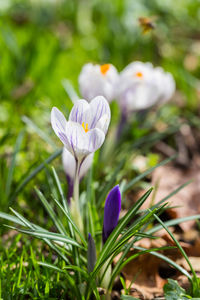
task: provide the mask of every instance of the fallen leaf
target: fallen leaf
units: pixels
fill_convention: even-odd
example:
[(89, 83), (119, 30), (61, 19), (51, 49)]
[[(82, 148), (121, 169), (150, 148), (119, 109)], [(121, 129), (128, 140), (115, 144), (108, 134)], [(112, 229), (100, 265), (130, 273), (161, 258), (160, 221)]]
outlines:
[[(194, 257), (190, 256), (189, 259), (190, 262), (195, 272), (200, 272), (200, 257)], [(176, 259), (176, 263), (180, 265), (185, 269), (188, 271), (192, 270), (191, 269), (190, 267), (184, 258), (183, 256), (182, 258), (181, 258), (177, 260)]]
[[(163, 295), (163, 286), (167, 281), (166, 279), (171, 276), (176, 278), (181, 274), (161, 259), (148, 253), (139, 256), (131, 261), (123, 268), (122, 273), (124, 277), (127, 289), (131, 285), (130, 294), (135, 297), (141, 297), (138, 299), (153, 299), (156, 297)], [(167, 246), (167, 241), (161, 238), (157, 240), (150, 240), (145, 238), (135, 244), (148, 249), (156, 247), (160, 247)], [(176, 249), (170, 249), (160, 252), (174, 260), (175, 260), (181, 257), (180, 252)], [(133, 248), (129, 253), (128, 256), (129, 257), (135, 253), (139, 252)], [(114, 264), (119, 260), (119, 256), (115, 258)]]
[[(172, 206), (177, 206), (179, 207), (169, 209), (168, 212), (169, 216), (173, 219), (176, 218), (180, 218), (200, 213), (200, 200), (199, 202), (200, 194), (200, 169), (194, 167), (187, 170), (180, 168), (178, 168), (172, 165), (166, 165), (168, 166), (163, 166), (156, 169), (155, 170), (152, 175), (152, 185), (157, 187), (157, 189), (153, 196), (153, 198), (151, 197), (145, 202), (142, 208), (146, 208), (150, 206), (153, 202), (155, 204), (168, 195), (181, 185), (191, 180), (193, 180), (190, 184), (182, 189), (168, 200)], [(182, 222), (179, 226), (185, 231), (190, 230), (196, 221)]]

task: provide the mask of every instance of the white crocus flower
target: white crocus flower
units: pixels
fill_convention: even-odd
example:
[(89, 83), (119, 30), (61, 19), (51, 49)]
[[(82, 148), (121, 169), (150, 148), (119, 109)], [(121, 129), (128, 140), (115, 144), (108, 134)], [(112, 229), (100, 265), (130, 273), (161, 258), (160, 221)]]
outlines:
[[(63, 149), (62, 156), (62, 160), (63, 166), (66, 176), (70, 178), (73, 182), (74, 181), (76, 169), (76, 161), (73, 155), (64, 147)], [(79, 177), (80, 179), (84, 177), (84, 176), (92, 165), (94, 153), (92, 153), (88, 155), (83, 162), (80, 167)]]
[(154, 68), (151, 63), (134, 62), (130, 64), (121, 72), (118, 87), (118, 93), (117, 98), (120, 106), (124, 114), (128, 115), (127, 114), (131, 112), (136, 111), (147, 109), (151, 107), (156, 104), (161, 104), (168, 101), (174, 93), (175, 89), (175, 83), (173, 78), (171, 74), (165, 72), (161, 67)]
[(69, 116), (69, 120), (67, 121), (62, 113), (55, 107), (52, 109), (51, 116), (51, 122), (53, 129), (56, 134), (60, 139), (68, 151), (74, 156), (75, 160), (81, 163), (90, 153), (94, 153), (96, 150), (100, 148), (104, 141), (110, 121), (110, 108), (108, 103), (106, 99), (102, 96), (98, 96), (89, 103), (85, 100), (82, 99), (77, 101), (74, 105), (71, 111)]
[(163, 104), (170, 100), (174, 93), (176, 88), (174, 79), (171, 73), (167, 72), (163, 72), (165, 71), (160, 67), (156, 67), (154, 70), (154, 77), (158, 87), (160, 87), (160, 93), (159, 98), (157, 102), (157, 104)]
[(84, 65), (79, 76), (79, 86), (81, 94), (86, 100), (90, 101), (95, 97), (101, 95), (103, 96), (110, 102), (115, 98), (116, 94), (116, 85), (118, 81), (118, 77), (119, 77), (117, 70), (112, 64), (107, 64), (101, 65), (89, 63), (85, 65)]
[(69, 152), (73, 155), (75, 162), (75, 174), (73, 182), (73, 198), (71, 204), (71, 214), (78, 223), (77, 224), (80, 230), (83, 231), (83, 224), (80, 211), (79, 202), (79, 185), (81, 166), (90, 155), (100, 148), (104, 141), (110, 121), (110, 108), (106, 99), (102, 96), (98, 96), (89, 103), (83, 99), (77, 101), (74, 105), (70, 113), (68, 122), (62, 113), (54, 106), (51, 113), (51, 123), (54, 131)]

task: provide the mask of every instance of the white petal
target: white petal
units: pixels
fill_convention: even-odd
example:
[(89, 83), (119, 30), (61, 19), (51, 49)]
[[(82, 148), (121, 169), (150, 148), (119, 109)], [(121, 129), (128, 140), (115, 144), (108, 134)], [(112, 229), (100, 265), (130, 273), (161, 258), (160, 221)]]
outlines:
[(87, 131), (87, 147), (90, 152), (90, 153), (94, 152), (99, 149), (102, 145), (105, 139), (105, 135), (103, 131), (97, 128), (93, 128), (95, 129), (91, 129), (88, 133)]
[[(64, 146), (62, 154), (62, 161), (64, 170), (66, 175), (70, 177), (73, 180), (75, 176), (76, 166), (76, 162), (74, 157)], [(92, 165), (94, 153), (91, 153), (84, 159), (82, 164), (81, 164), (79, 176), (81, 178), (85, 175), (91, 166)]]
[(82, 126), (78, 123), (70, 121), (69, 120), (66, 124), (66, 128), (65, 129), (68, 142), (70, 146), (69, 148), (67, 147), (68, 150), (73, 154), (76, 159), (80, 159), (87, 156), (89, 154), (94, 151), (89, 151), (88, 146), (87, 147), (88, 142), (87, 135)]
[(79, 99), (74, 105), (70, 113), (69, 120), (69, 121), (78, 122), (80, 124), (84, 123), (82, 122), (88, 123), (89, 114), (88, 111), (90, 108), (90, 106), (86, 100), (82, 99)]
[(136, 81), (141, 80), (140, 78), (136, 78), (138, 77), (133, 75), (137, 74), (135, 73), (141, 72), (143, 76), (143, 79), (149, 79), (151, 74), (153, 70), (153, 65), (150, 63), (145, 63), (138, 61), (136, 61), (131, 63), (126, 67), (125, 67), (123, 71), (120, 73), (120, 77), (132, 77), (133, 80), (134, 78), (134, 76)]
[(88, 155), (84, 160), (80, 168), (80, 172), (79, 177), (82, 178), (87, 172), (91, 166), (93, 161), (94, 153), (92, 153)]
[(105, 97), (109, 102), (113, 100), (115, 97), (115, 93), (116, 81), (118, 81), (118, 74), (117, 70), (114, 66), (110, 64), (109, 70), (104, 74), (101, 73), (101, 69), (100, 65), (94, 65), (90, 63), (85, 65), (84, 65), (79, 76), (79, 86), (81, 94), (87, 101), (91, 101), (94, 97), (101, 95)]
[(83, 99), (77, 101), (73, 107), (69, 117), (69, 121), (76, 122), (77, 122), (82, 125), (83, 121), (84, 125), (88, 124), (88, 129), (92, 129), (96, 127), (102, 130), (106, 133), (110, 122), (110, 108), (108, 103), (106, 99), (102, 96), (97, 96), (89, 103)]
[(162, 104), (166, 102), (171, 98), (175, 91), (176, 85), (173, 77), (170, 73), (166, 73), (165, 76), (164, 83), (163, 81), (163, 86), (165, 87), (163, 95), (163, 97), (164, 98), (160, 99), (160, 104)]
[[(175, 83), (171, 74), (165, 72), (161, 67), (153, 68), (151, 63), (134, 62), (129, 65), (121, 72), (117, 98), (120, 106), (122, 110), (126, 113), (137, 110), (146, 109), (156, 104), (161, 103), (168, 101), (171, 97), (175, 89)], [(139, 71), (143, 76), (136, 76)]]
[(64, 170), (66, 174), (67, 175), (72, 179), (74, 179), (75, 175), (76, 162), (74, 157), (64, 146), (62, 154), (62, 161)]
[(108, 115), (104, 114), (97, 123), (96, 126), (96, 128), (98, 128), (104, 132), (106, 135), (109, 125), (110, 121), (110, 117)]
[(56, 134), (60, 139), (63, 143), (65, 145), (69, 144), (65, 133), (65, 129), (67, 121), (66, 120), (63, 114), (55, 107), (53, 107), (51, 113), (51, 124), (53, 129)]
[(70, 121), (66, 123), (66, 135), (70, 146), (68, 149), (74, 156), (75, 158), (80, 160), (85, 157), (89, 154), (94, 152), (98, 149), (100, 148), (103, 143), (105, 138), (105, 134), (100, 129), (96, 128), (90, 130), (86, 133), (82, 126), (78, 123), (77, 123)]
[[(103, 116), (105, 115), (106, 117), (106, 124), (105, 129), (102, 125), (101, 128), (105, 134), (106, 134), (108, 126), (109, 126), (111, 114), (110, 111), (110, 107), (106, 99), (102, 96), (97, 96), (99, 97), (95, 97), (91, 102), (90, 105), (92, 113), (92, 115), (89, 126), (91, 128), (95, 128), (98, 123)], [(104, 128), (104, 130), (102, 129), (103, 128)]]

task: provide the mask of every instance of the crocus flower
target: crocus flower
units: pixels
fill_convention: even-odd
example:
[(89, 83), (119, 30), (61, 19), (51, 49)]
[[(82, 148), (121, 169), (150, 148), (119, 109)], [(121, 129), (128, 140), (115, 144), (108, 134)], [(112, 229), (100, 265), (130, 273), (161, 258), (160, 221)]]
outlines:
[(62, 113), (54, 106), (51, 113), (51, 123), (54, 131), (66, 148), (74, 157), (76, 161), (79, 161), (79, 163), (83, 163), (84, 159), (90, 154), (95, 152), (96, 150), (100, 148), (104, 141), (108, 128), (110, 121), (110, 108), (108, 103), (106, 99), (102, 96), (98, 96), (89, 103), (83, 99), (77, 101), (74, 105), (71, 111), (69, 116), (69, 120), (67, 121)]
[(119, 185), (116, 185), (109, 193), (106, 199), (104, 210), (103, 232), (102, 236), (103, 242), (104, 244), (111, 233), (117, 225), (121, 208), (121, 195), (119, 187)]
[(99, 95), (101, 95), (105, 97), (109, 102), (113, 100), (115, 98), (116, 90), (116, 85), (118, 81), (118, 73), (116, 68), (111, 64), (98, 65), (98, 64), (95, 65), (91, 63), (87, 63), (89, 64), (84, 65), (79, 76), (79, 86), (81, 94), (86, 100), (90, 101), (95, 97)]
[[(62, 159), (63, 167), (65, 172), (68, 183), (68, 195), (67, 197), (69, 202), (72, 196), (76, 169), (76, 161), (73, 155), (64, 147), (63, 146)], [(79, 175), (79, 179), (82, 179), (89, 169), (91, 167), (93, 159), (94, 153), (92, 153), (88, 155), (83, 162), (80, 167)]]
[(175, 90), (175, 82), (171, 74), (166, 72), (160, 67), (154, 68), (151, 63), (135, 62), (130, 64), (121, 72), (119, 81), (120, 83), (118, 86), (118, 94), (117, 99), (121, 108), (123, 113), (126, 115), (134, 111), (145, 110), (151, 107), (156, 104), (161, 104), (168, 101), (172, 96)]

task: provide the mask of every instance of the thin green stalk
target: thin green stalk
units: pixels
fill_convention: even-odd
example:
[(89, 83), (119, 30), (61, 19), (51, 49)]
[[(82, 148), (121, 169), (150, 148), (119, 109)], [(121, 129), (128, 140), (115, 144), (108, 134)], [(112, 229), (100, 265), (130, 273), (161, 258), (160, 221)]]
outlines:
[(19, 134), (17, 138), (14, 150), (12, 157), (11, 164), (9, 170), (7, 179), (6, 184), (6, 195), (9, 196), (10, 194), (12, 182), (13, 177), (14, 169), (16, 165), (16, 157), (20, 149), (24, 136), (24, 130), (22, 130)]
[(80, 161), (78, 160), (76, 164), (76, 169), (74, 183), (73, 198), (74, 198), (75, 204), (79, 212), (79, 173), (80, 165)]
[[(82, 231), (83, 233), (83, 225), (81, 216), (80, 212), (79, 203), (79, 178), (80, 162), (78, 159), (76, 162), (76, 168), (74, 181), (74, 185), (73, 198), (71, 204), (71, 214), (74, 219), (74, 221), (76, 221), (78, 227), (81, 233)], [(77, 249), (74, 249), (73, 254), (77, 266), (80, 267), (80, 257)], [(77, 272), (77, 278), (80, 285), (82, 281), (81, 278), (81, 274), (78, 270)]]
[(184, 250), (181, 246), (177, 239), (175, 237), (168, 228), (156, 214), (154, 214), (154, 216), (159, 223), (160, 223), (170, 236), (173, 240), (183, 256), (188, 264), (190, 268), (196, 282), (198, 283), (198, 279), (194, 270), (191, 263), (190, 262), (188, 257)]
[(71, 204), (71, 214), (76, 222), (77, 225), (81, 233), (82, 231), (83, 233), (83, 224), (81, 215), (80, 211), (79, 200), (79, 174), (81, 163), (79, 160), (77, 160), (76, 165), (76, 169), (74, 181), (74, 185), (73, 198)]

